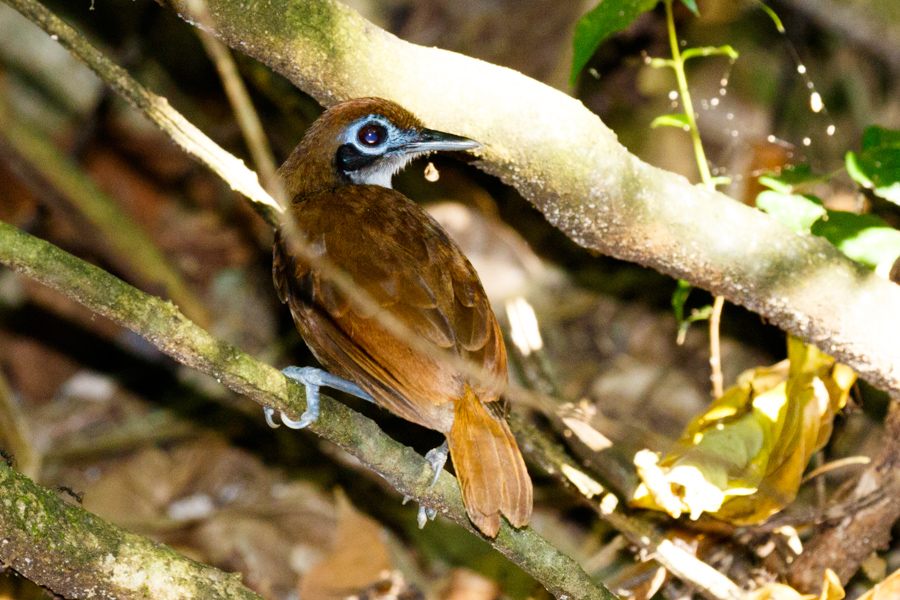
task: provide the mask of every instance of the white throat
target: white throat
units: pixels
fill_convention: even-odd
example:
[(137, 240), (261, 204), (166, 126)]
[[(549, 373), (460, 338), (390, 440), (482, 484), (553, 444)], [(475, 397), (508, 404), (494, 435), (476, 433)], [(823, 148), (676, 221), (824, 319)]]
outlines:
[(390, 189), (392, 189), (392, 176), (405, 167), (408, 162), (419, 154), (408, 153), (404, 153), (385, 158), (381, 160), (376, 161), (372, 166), (347, 173), (347, 175), (352, 182), (357, 185), (375, 185)]

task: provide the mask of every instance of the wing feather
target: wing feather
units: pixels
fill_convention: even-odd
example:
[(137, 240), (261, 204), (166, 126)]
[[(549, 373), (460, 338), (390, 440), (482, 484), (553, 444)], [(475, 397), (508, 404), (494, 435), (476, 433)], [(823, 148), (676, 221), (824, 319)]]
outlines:
[[(353, 186), (302, 199), (293, 206), (292, 214), (302, 238), (315, 241), (306, 248), (312, 255), (312, 262), (291, 253), (280, 232), (277, 237), (272, 270), (280, 299), (288, 303), (302, 335), (325, 368), (357, 382), (383, 405), (402, 417), (441, 431), (448, 431), (453, 415), (452, 400), (462, 397), (468, 379), (438, 353), (422, 353), (388, 331), (315, 267), (322, 257), (341, 270), (403, 324), (437, 349), (449, 350), (506, 382), (506, 357), (497, 323), (474, 270), (458, 247), (426, 213), (400, 193), (376, 186)], [(501, 389), (476, 382), (469, 384), (485, 401), (495, 400)]]

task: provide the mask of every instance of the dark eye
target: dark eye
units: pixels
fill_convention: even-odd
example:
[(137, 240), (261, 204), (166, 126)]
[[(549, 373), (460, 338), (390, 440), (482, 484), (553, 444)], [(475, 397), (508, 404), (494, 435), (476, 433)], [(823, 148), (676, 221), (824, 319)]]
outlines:
[(359, 142), (366, 146), (373, 147), (378, 145), (386, 139), (387, 135), (387, 131), (382, 125), (376, 124), (368, 124), (361, 128), (358, 133), (358, 138)]

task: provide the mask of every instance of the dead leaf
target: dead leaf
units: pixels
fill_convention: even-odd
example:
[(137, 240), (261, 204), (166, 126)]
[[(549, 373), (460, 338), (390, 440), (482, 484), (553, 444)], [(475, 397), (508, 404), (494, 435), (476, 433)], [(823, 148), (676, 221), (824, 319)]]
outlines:
[(377, 591), (392, 580), (393, 567), (389, 550), (385, 540), (387, 533), (378, 522), (356, 511), (343, 494), (337, 493), (337, 508), (338, 528), (335, 545), (330, 555), (311, 569), (302, 579), (298, 595), (305, 600), (334, 600), (360, 594), (362, 590), (367, 590), (366, 596), (371, 598), (374, 591), (380, 597), (386, 594)]
[(812, 455), (824, 446), (831, 434), (834, 415), (844, 406), (856, 376), (851, 369), (798, 339), (790, 337), (788, 343), (788, 359), (770, 367), (757, 368), (741, 374), (736, 385), (729, 389), (706, 412), (693, 420), (668, 455), (656, 467), (640, 452), (639, 473), (643, 482), (636, 492), (632, 504), (639, 507), (663, 510), (676, 518), (686, 511), (694, 520), (706, 511), (718, 518), (741, 524), (759, 523), (782, 509), (795, 498), (805, 469)]
[(441, 594), (442, 600), (492, 600), (498, 597), (500, 593), (500, 586), (494, 581), (467, 569), (460, 568), (453, 571), (446, 589)]
[(877, 584), (870, 590), (860, 597), (858, 600), (893, 600), (900, 597), (900, 570), (896, 570), (884, 580)]
[(747, 600), (842, 600), (845, 596), (845, 592), (836, 574), (828, 568), (825, 573), (822, 592), (818, 596), (814, 594), (804, 595), (787, 585), (776, 583), (769, 584), (748, 594)]

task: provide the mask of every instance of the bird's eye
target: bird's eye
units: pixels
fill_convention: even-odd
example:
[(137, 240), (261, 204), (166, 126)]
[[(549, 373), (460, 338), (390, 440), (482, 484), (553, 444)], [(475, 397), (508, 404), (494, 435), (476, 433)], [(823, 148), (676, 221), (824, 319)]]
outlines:
[(387, 138), (387, 132), (384, 126), (377, 124), (368, 124), (360, 129), (358, 133), (358, 138), (359, 142), (368, 147), (373, 147), (382, 143)]

